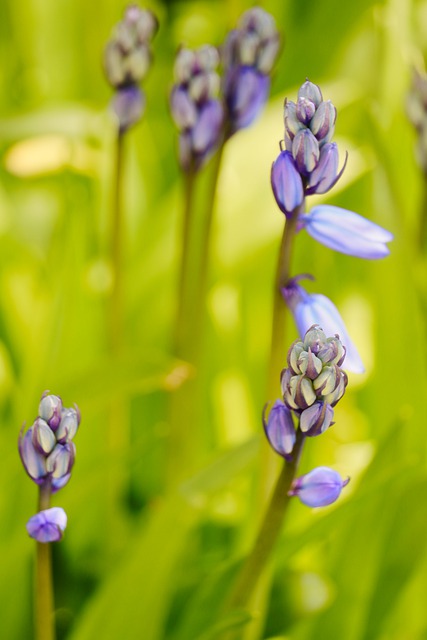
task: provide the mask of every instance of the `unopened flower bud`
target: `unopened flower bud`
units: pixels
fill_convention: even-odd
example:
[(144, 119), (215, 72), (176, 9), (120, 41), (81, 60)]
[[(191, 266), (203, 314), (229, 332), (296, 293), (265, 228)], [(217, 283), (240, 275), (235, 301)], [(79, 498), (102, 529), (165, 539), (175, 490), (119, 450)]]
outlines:
[(54, 478), (58, 479), (66, 475), (70, 472), (74, 462), (75, 454), (75, 447), (73, 443), (69, 442), (65, 444), (57, 444), (52, 452), (46, 460), (46, 466), (47, 470), (52, 476)]
[(306, 98), (300, 97), (298, 100), (296, 107), (296, 114), (299, 121), (304, 125), (308, 125), (316, 112), (316, 108), (314, 103)]
[(310, 328), (306, 330), (303, 343), (306, 350), (310, 349), (314, 354), (318, 354), (320, 350), (326, 341), (326, 335), (322, 328), (319, 325), (313, 324)]
[(298, 367), (301, 372), (312, 380), (318, 377), (322, 370), (323, 364), (321, 360), (314, 355), (309, 347), (308, 351), (303, 350), (298, 359)]
[(310, 123), (310, 128), (317, 140), (323, 144), (329, 141), (333, 134), (337, 111), (331, 101), (327, 101), (325, 102), (321, 102), (316, 111)]
[(117, 118), (120, 132), (124, 132), (126, 131), (140, 120), (144, 112), (145, 100), (144, 96), (139, 87), (131, 84), (130, 86), (118, 89), (112, 99), (111, 104), (112, 109)]
[(68, 441), (72, 440), (76, 433), (80, 422), (80, 416), (78, 410), (74, 408), (70, 408), (63, 410), (60, 424), (56, 432), (56, 438), (59, 443), (63, 444)]
[(284, 114), (285, 132), (288, 136), (291, 141), (292, 141), (297, 133), (304, 128), (303, 122), (299, 120), (297, 113), (297, 108), (295, 103), (286, 99), (284, 106)]
[(271, 176), (271, 183), (273, 192), (277, 203), (281, 211), (287, 216), (291, 216), (294, 210), (302, 204), (304, 198), (303, 185), (301, 177), (296, 167), (292, 154), (288, 151), (282, 151), (272, 165)]
[(319, 375), (313, 382), (313, 386), (317, 393), (323, 395), (321, 396), (326, 396), (334, 391), (337, 387), (341, 379), (340, 370), (336, 365), (322, 367), (322, 371)]
[(271, 409), (267, 421), (263, 418), (263, 423), (266, 435), (272, 448), (280, 455), (290, 460), (296, 437), (291, 411), (278, 399)]
[(39, 406), (39, 416), (48, 423), (49, 427), (55, 431), (59, 424), (61, 419), (62, 405), (62, 401), (60, 397), (44, 392), (41, 399)]
[(343, 480), (337, 472), (327, 467), (317, 467), (308, 473), (296, 479), (293, 483), (288, 495), (293, 496), (298, 496), (301, 502), (310, 507), (315, 507), (326, 506), (336, 501), (341, 493), (342, 488), (348, 484), (349, 478)]
[(342, 175), (347, 162), (347, 154), (342, 169), (338, 173), (338, 148), (336, 143), (326, 143), (320, 150), (320, 154), (319, 161), (316, 167), (311, 173), (308, 178), (307, 185), (305, 191), (306, 195), (317, 193), (322, 194), (328, 191), (335, 185)]
[(58, 541), (61, 539), (67, 524), (67, 517), (65, 512), (62, 508), (54, 507), (49, 509), (41, 511), (35, 515), (31, 517), (27, 524), (27, 530), (30, 537), (42, 543), (46, 543)]
[(297, 376), (296, 384), (294, 393), (294, 397), (295, 401), (300, 409), (304, 409), (308, 407), (313, 404), (316, 399), (316, 394), (313, 388), (313, 383), (308, 377), (304, 376)]
[(310, 130), (305, 128), (299, 131), (294, 137), (292, 145), (292, 154), (295, 160), (298, 171), (304, 176), (308, 176), (316, 167), (320, 157), (319, 143)]
[(299, 356), (300, 358), (301, 353), (305, 351), (304, 344), (300, 341), (296, 340), (291, 346), (288, 352), (287, 357), (287, 361), (288, 367), (290, 367), (294, 375), (298, 375), (301, 371), (298, 362)]
[(303, 411), (302, 412), (300, 418), (300, 428), (303, 433), (308, 436), (317, 436), (324, 432), (331, 426), (334, 414), (333, 408), (325, 401), (323, 402), (317, 402)]
[(34, 447), (32, 440), (32, 428), (31, 428), (23, 435), (23, 428), (21, 431), (18, 442), (19, 453), (24, 467), (28, 475), (36, 484), (41, 485), (48, 474), (46, 466), (46, 461), (45, 456)]
[(56, 435), (49, 426), (47, 422), (41, 418), (37, 418), (32, 427), (32, 444), (38, 452), (46, 456), (52, 451), (56, 444)]
[(333, 407), (337, 404), (337, 402), (341, 399), (345, 392), (348, 381), (347, 374), (343, 371), (341, 371), (340, 378), (337, 386), (332, 392), (327, 395), (323, 394), (324, 400)]
[(316, 109), (322, 101), (322, 93), (319, 86), (307, 80), (300, 88), (298, 92), (298, 98), (304, 98), (311, 101), (315, 105)]

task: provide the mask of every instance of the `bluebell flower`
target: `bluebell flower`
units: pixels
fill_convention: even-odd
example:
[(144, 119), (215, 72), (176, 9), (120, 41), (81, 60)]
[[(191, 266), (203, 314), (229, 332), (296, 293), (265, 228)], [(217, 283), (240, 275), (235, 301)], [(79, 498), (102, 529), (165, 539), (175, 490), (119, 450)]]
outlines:
[(296, 167), (295, 161), (292, 155), (289, 151), (282, 151), (272, 165), (271, 176), (271, 183), (274, 196), (279, 207), (286, 216), (291, 216), (296, 208), (301, 205), (304, 199), (304, 193), (302, 179)]
[(61, 540), (62, 536), (67, 524), (67, 517), (65, 511), (59, 507), (55, 507), (41, 511), (32, 517), (31, 517), (26, 526), (28, 533), (31, 537), (39, 542), (44, 543), (55, 542)]
[(304, 214), (299, 217), (300, 228), (305, 228), (311, 237), (328, 247), (345, 254), (366, 259), (378, 259), (389, 255), (389, 248), (385, 245), (393, 239), (393, 235), (388, 231), (378, 225), (351, 211), (330, 205), (320, 205), (313, 208), (309, 214)]
[(345, 348), (346, 352), (343, 368), (356, 373), (363, 373), (365, 369), (359, 354), (353, 342), (351, 341), (343, 321), (337, 309), (330, 299), (321, 294), (310, 294), (297, 282), (298, 277), (292, 279), (282, 291), (286, 302), (294, 317), (300, 337), (303, 337), (311, 326), (316, 324), (321, 326), (327, 335), (339, 335), (341, 341)]
[(271, 409), (267, 421), (263, 414), (263, 423), (265, 432), (268, 440), (273, 449), (280, 455), (289, 460), (291, 456), (295, 442), (296, 434), (291, 412), (281, 400), (277, 400)]
[(187, 171), (201, 168), (218, 146), (221, 140), (224, 117), (222, 104), (218, 97), (220, 81), (216, 69), (219, 63), (219, 55), (216, 49), (210, 46), (204, 46), (195, 51), (185, 48), (179, 50), (176, 57), (174, 71), (176, 83), (172, 89), (170, 99), (170, 104), (172, 116), (180, 132), (179, 145), (179, 157), (182, 168)]
[(280, 45), (279, 35), (272, 16), (259, 7), (255, 7), (245, 12), (241, 17), (236, 29), (230, 32), (227, 38), (222, 51), (222, 58), (224, 70), (223, 92), (227, 109), (228, 122), (231, 134), (242, 128), (249, 126), (258, 115), (267, 100), (270, 87), (270, 74), (279, 51)]
[(308, 473), (298, 478), (294, 481), (288, 494), (290, 496), (297, 496), (302, 503), (310, 507), (317, 507), (326, 506), (336, 501), (340, 495), (342, 488), (348, 484), (350, 478), (342, 479), (340, 475), (334, 470), (327, 467), (317, 467)]

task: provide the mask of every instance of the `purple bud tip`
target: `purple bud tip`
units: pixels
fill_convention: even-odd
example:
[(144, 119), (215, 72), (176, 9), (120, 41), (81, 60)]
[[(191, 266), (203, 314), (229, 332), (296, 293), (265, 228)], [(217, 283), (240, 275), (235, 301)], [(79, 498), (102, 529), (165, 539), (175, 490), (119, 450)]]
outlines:
[(263, 423), (266, 435), (269, 442), (273, 449), (280, 455), (290, 460), (296, 438), (296, 434), (291, 412), (281, 400), (277, 400), (271, 409), (267, 422), (265, 419), (265, 406), (263, 417)]
[(272, 165), (271, 176), (271, 183), (273, 192), (277, 203), (281, 211), (287, 216), (291, 216), (294, 210), (303, 203), (304, 196), (303, 183), (300, 175), (296, 167), (292, 154), (288, 151), (282, 151)]
[(62, 536), (67, 524), (67, 517), (65, 511), (61, 507), (56, 507), (41, 511), (32, 517), (31, 517), (26, 526), (29, 536), (41, 543), (55, 542), (61, 540)]
[(310, 507), (318, 507), (330, 505), (337, 500), (341, 492), (342, 488), (348, 484), (350, 478), (342, 479), (340, 475), (335, 471), (327, 467), (317, 467), (308, 473), (298, 478), (292, 483), (292, 487), (288, 493), (289, 496), (298, 496), (301, 502)]

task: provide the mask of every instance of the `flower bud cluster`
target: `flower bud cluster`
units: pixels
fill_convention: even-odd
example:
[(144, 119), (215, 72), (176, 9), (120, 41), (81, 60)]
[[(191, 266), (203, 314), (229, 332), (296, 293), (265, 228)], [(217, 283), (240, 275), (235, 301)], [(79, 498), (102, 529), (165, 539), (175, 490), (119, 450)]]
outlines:
[(44, 392), (39, 405), (39, 415), (31, 427), (25, 433), (21, 430), (18, 446), (21, 459), (25, 469), (30, 478), (39, 486), (49, 484), (53, 493), (57, 491), (67, 484), (71, 476), (71, 472), (75, 458), (75, 446), (73, 440), (80, 423), (80, 413), (77, 407), (71, 408), (63, 407), (61, 397)]
[(320, 88), (308, 80), (299, 88), (297, 103), (285, 100), (284, 111), (285, 133), (284, 137), (285, 147), (273, 164), (271, 178), (273, 191), (279, 207), (286, 215), (291, 215), (295, 208), (301, 205), (306, 195), (327, 193), (340, 178), (346, 165), (338, 172), (338, 149), (336, 143), (332, 142), (336, 118), (336, 110), (331, 101), (324, 101)]
[(280, 49), (280, 39), (273, 17), (261, 8), (255, 7), (242, 14), (236, 29), (230, 32), (223, 47), (222, 54), (224, 73), (224, 95), (230, 121), (231, 133), (250, 125), (259, 113), (266, 101), (270, 86), (270, 74)]
[(305, 435), (312, 436), (319, 435), (331, 426), (334, 414), (333, 408), (344, 394), (347, 383), (347, 376), (341, 368), (346, 352), (338, 336), (327, 338), (322, 329), (317, 325), (313, 325), (306, 333), (303, 341), (296, 341), (290, 348), (287, 359), (288, 367), (282, 371), (281, 382), (284, 401), (287, 407), (299, 415), (300, 419), (300, 429)]
[(112, 102), (112, 107), (118, 119), (120, 130), (124, 131), (134, 124), (141, 118), (144, 107), (144, 97), (138, 85), (145, 77), (151, 64), (152, 57), (151, 48), (151, 41), (158, 28), (158, 23), (156, 17), (151, 11), (140, 8), (136, 5), (129, 5), (125, 10), (123, 19), (117, 24), (112, 38), (107, 44), (104, 54), (104, 66), (107, 79), (111, 86), (117, 90)]
[(170, 104), (173, 118), (180, 132), (180, 162), (183, 169), (198, 168), (203, 164), (219, 143), (223, 121), (223, 109), (221, 101), (218, 99), (220, 80), (217, 70), (219, 62), (219, 55), (216, 48), (206, 45), (195, 51), (182, 47), (177, 54), (174, 67), (175, 83), (171, 93)]

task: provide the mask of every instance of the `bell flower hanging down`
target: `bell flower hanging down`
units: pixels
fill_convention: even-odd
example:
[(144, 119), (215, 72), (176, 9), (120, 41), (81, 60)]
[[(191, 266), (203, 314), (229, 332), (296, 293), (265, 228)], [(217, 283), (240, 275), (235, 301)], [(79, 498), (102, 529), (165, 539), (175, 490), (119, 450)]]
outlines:
[[(324, 101), (322, 93), (319, 87), (307, 80), (299, 89), (297, 102), (285, 101), (284, 112), (285, 133), (284, 137), (285, 147), (272, 165), (271, 178), (273, 194), (280, 209), (288, 218), (294, 216), (296, 210), (301, 207), (306, 196), (314, 194), (324, 194), (334, 186), (344, 171), (347, 159), (340, 170), (337, 144), (332, 141), (336, 119), (336, 109), (330, 101)], [(305, 228), (314, 239), (328, 247), (340, 252), (357, 257), (368, 259), (375, 259), (387, 256), (389, 252), (386, 244), (394, 238), (388, 231), (353, 212), (333, 206), (319, 205), (308, 214), (298, 211), (298, 229)]]

